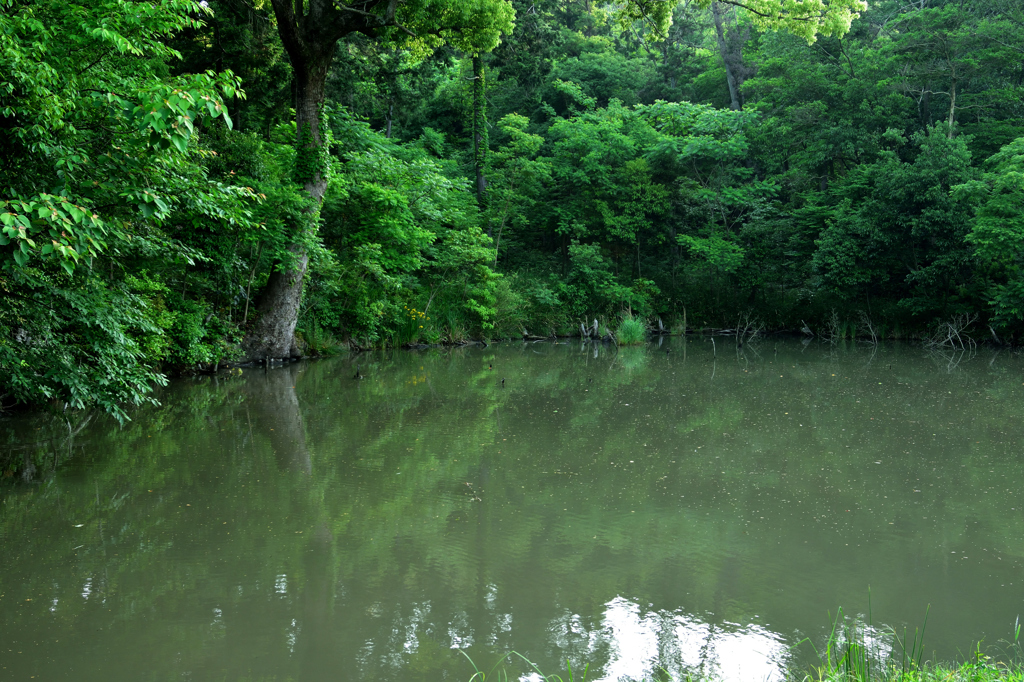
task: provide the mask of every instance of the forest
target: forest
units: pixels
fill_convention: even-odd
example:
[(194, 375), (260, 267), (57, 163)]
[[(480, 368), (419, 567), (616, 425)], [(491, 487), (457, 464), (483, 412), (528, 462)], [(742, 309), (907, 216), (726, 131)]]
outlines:
[(725, 327), (843, 337), (928, 339), (941, 327), (973, 342), (1018, 345), (1024, 333), (1024, 10), (1019, 0), (632, 0), (610, 3), (587, 0), (77, 0), (0, 0), (0, 406), (98, 407), (122, 420), (172, 374), (369, 348), (542, 336), (613, 335), (624, 322), (680, 333)]

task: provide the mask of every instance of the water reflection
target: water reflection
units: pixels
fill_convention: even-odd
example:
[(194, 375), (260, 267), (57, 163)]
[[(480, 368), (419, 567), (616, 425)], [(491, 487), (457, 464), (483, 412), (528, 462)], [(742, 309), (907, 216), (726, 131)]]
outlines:
[[(569, 664), (575, 672), (590, 667), (588, 678), (605, 681), (651, 679), (667, 675), (672, 679), (715, 679), (723, 682), (784, 679), (791, 649), (785, 637), (755, 623), (717, 623), (677, 609), (673, 611), (647, 609), (635, 601), (619, 596), (604, 604), (602, 613), (591, 625), (589, 616), (566, 611), (547, 625), (546, 648), (556, 652), (555, 665)], [(494, 652), (507, 653), (514, 642), (508, 635), (514, 628), (512, 613), (497, 614), (486, 633), (478, 633), (469, 625), (469, 615), (462, 610), (441, 626), (429, 602), (412, 605), (411, 613), (388, 624), (383, 640), (365, 639), (358, 658), (359, 678), (370, 679), (376, 676), (398, 676), (410, 667), (424, 639), (431, 640), (441, 631), (446, 648), (478, 654), (481, 643)], [(542, 679), (527, 663), (513, 656), (499, 665), (507, 671), (521, 669), (520, 680)], [(548, 675), (557, 671), (541, 668)]]
[[(787, 647), (806, 636), (819, 641), (836, 606), (864, 610), (870, 586), (876, 622), (914, 626), (932, 603), (927, 645), (941, 657), (1007, 635), (1024, 603), (1024, 517), (1020, 357), (982, 353), (951, 360), (914, 349), (860, 346), (663, 338), (648, 347), (617, 349), (599, 344), (536, 344), (359, 356), (360, 380), (348, 358), (247, 373), (243, 378), (178, 382), (161, 394), (166, 407), (143, 411), (125, 428), (99, 418), (69, 427), (38, 417), (8, 421), (0, 433), (9, 479), (0, 490), (0, 637), (10, 651), (0, 659), (0, 679), (77, 676), (85, 682), (108, 679), (469, 679), (471, 668), (452, 648), (466, 650), (485, 671), (507, 651), (520, 651), (549, 675), (590, 666), (592, 679), (705, 673), (723, 679), (777, 679), (790, 660)], [(531, 673), (520, 661), (513, 676)]]
[(302, 375), (303, 365), (293, 364), (270, 371), (253, 372), (244, 384), (246, 396), (246, 416), (251, 426), (255, 425), (256, 430), (269, 440), (280, 465), (285, 468), (306, 474), (312, 474), (312, 467), (300, 404), (296, 392), (296, 385)]
[(716, 679), (725, 682), (757, 680), (771, 681), (784, 679), (790, 649), (784, 637), (756, 624), (714, 623), (681, 611), (645, 610), (640, 604), (622, 597), (617, 597), (607, 603), (599, 627), (588, 630), (579, 614), (567, 614), (551, 625), (551, 642), (568, 655), (576, 670), (607, 657), (607, 662), (603, 667), (601, 680), (651, 679), (666, 674), (673, 679)]

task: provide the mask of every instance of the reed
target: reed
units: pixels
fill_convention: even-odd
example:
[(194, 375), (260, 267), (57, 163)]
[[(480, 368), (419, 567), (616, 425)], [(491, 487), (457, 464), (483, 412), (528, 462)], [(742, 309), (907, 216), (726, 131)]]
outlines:
[(630, 316), (623, 319), (615, 333), (616, 340), (619, 345), (640, 345), (646, 340), (646, 330), (644, 324), (639, 320)]
[[(930, 608), (926, 610), (923, 627), (915, 629), (912, 643), (905, 627), (902, 636), (891, 628), (888, 632), (873, 629), (871, 623), (871, 598), (869, 589), (868, 598), (868, 615), (866, 623), (857, 618), (845, 618), (841, 606), (831, 624), (829, 635), (821, 650), (814, 648), (820, 662), (814, 669), (815, 675), (804, 678), (830, 682), (838, 680), (864, 682), (890, 679), (896, 674), (900, 680), (922, 669), (924, 632), (926, 627)], [(897, 667), (897, 648), (899, 658)]]
[(870, 596), (868, 622), (844, 617), (840, 608), (831, 624), (829, 635), (821, 649), (814, 648), (819, 662), (807, 673), (791, 670), (786, 677), (792, 682), (1024, 682), (1024, 651), (1020, 641), (1021, 627), (1019, 619), (1015, 624), (1012, 640), (1000, 648), (1000, 660), (982, 651), (981, 645), (977, 644), (968, 659), (962, 662), (944, 663), (924, 661), (924, 634), (928, 619), (928, 610), (921, 629), (915, 628), (912, 639), (906, 627), (901, 634), (892, 629), (887, 631), (875, 630), (870, 626)]

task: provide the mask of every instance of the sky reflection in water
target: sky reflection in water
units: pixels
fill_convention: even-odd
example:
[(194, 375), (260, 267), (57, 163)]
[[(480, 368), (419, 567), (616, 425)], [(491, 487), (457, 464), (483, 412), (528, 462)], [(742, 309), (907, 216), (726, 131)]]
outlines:
[(608, 602), (598, 639), (607, 640), (611, 654), (601, 679), (610, 681), (652, 675), (663, 667), (676, 679), (684, 679), (687, 673), (697, 672), (730, 682), (744, 680), (778, 680), (784, 677), (787, 647), (783, 637), (756, 625), (727, 623), (716, 627), (686, 613), (651, 612), (643, 613), (639, 605), (620, 597)]

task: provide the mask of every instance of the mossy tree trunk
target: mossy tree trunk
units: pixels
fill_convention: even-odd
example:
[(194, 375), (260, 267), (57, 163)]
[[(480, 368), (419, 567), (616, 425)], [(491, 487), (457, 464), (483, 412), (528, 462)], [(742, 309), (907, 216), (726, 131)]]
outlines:
[[(346, 35), (359, 31), (369, 35), (393, 23), (397, 0), (370, 0), (360, 4), (359, 8), (349, 8), (332, 0), (272, 0), (279, 32), (292, 66), (297, 129), (297, 150), (296, 179), (302, 183), (311, 200), (311, 205), (304, 221), (296, 227), (286, 253), (277, 263), (259, 299), (259, 318), (247, 334), (242, 346), (248, 358), (254, 360), (282, 358), (298, 355), (294, 335), (308, 261), (306, 243), (315, 228), (321, 202), (327, 187), (329, 162), (326, 135), (321, 118), (326, 80), (338, 41)], [(368, 12), (378, 6), (384, 7), (384, 14), (375, 15)]]

